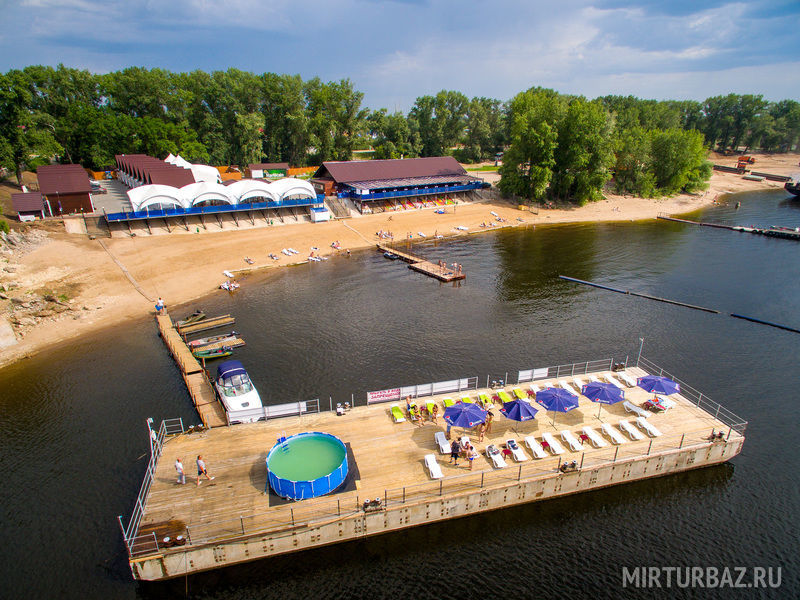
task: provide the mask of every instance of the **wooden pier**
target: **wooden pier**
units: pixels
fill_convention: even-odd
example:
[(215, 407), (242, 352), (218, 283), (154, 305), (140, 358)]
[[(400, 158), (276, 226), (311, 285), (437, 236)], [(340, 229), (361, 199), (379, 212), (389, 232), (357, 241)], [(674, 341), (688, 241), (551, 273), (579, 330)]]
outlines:
[(200, 346), (195, 347), (194, 349), (211, 350), (215, 350), (219, 349), (223, 347), (234, 348), (240, 347), (245, 345), (245, 341), (239, 337), (234, 337), (234, 339), (229, 341), (222, 341), (214, 342)]
[(233, 324), (235, 323), (235, 318), (228, 314), (209, 318), (181, 327), (176, 327), (178, 331), (181, 335), (189, 335)]
[(214, 390), (202, 366), (192, 354), (190, 350), (176, 330), (170, 317), (166, 314), (159, 314), (156, 318), (160, 334), (178, 366), (197, 411), (204, 426), (208, 428), (226, 426), (227, 422), (225, 411), (223, 407), (216, 397)]
[(377, 249), (381, 252), (387, 252), (394, 255), (401, 260), (408, 263), (408, 268), (443, 282), (451, 282), (465, 279), (466, 275), (462, 272), (457, 272), (446, 265), (442, 267), (423, 258), (407, 252), (400, 251), (388, 246), (378, 244)]
[[(428, 418), (420, 428), (411, 422), (394, 423), (389, 403), (355, 407), (341, 416), (331, 412), (288, 417), (187, 435), (179, 434), (168, 437), (153, 472), (152, 485), (141, 502), (141, 519), (136, 534), (128, 542), (130, 566), (135, 580), (160, 580), (258, 559), (370, 536), (522, 504), (680, 472), (726, 462), (741, 452), (745, 423), (701, 394), (688, 395), (685, 390), (671, 397), (675, 405), (664, 413), (651, 414), (648, 421), (661, 432), (656, 438), (641, 433), (636, 440), (624, 435), (617, 445), (601, 433), (604, 424), (621, 435), (620, 422), (636, 418), (620, 403), (601, 407), (581, 395), (578, 409), (554, 417), (543, 410), (524, 424), (498, 417), (483, 442), (469, 432), (480, 454), (470, 471), (466, 459), (454, 467), (436, 445), (434, 434), (446, 432), (441, 417), (436, 425)], [(265, 491), (267, 475), (263, 457), (278, 437), (305, 431), (326, 431), (348, 443), (353, 481), (335, 494), (288, 503)], [(585, 440), (580, 448), (572, 449), (563, 441), (564, 452), (535, 459), (523, 440), (528, 435), (540, 441), (545, 433), (561, 441), (561, 430), (572, 431), (577, 438), (586, 425), (604, 437), (600, 448)], [(213, 481), (203, 480), (199, 487), (191, 476), (183, 486), (175, 483), (174, 459), (181, 457), (186, 461), (199, 454), (207, 456)], [(524, 448), (525, 462), (508, 460), (506, 468), (494, 468), (484, 449), (489, 444), (501, 446), (512, 437)], [(626, 400), (641, 407), (653, 395), (634, 386), (626, 390)], [(423, 459), (433, 453), (444, 475), (432, 480)], [(418, 400), (435, 403), (443, 413), (446, 393)], [(641, 367), (627, 367), (626, 374), (634, 378), (647, 374)], [(491, 395), (497, 391), (481, 389), (459, 393), (475, 399), (481, 391)], [(557, 384), (555, 377), (536, 381), (541, 388)], [(566, 473), (558, 467), (574, 460), (579, 467)], [(592, 375), (606, 377), (608, 372), (581, 373), (585, 382)], [(379, 505), (364, 507), (364, 500), (381, 499)], [(722, 438), (710, 440), (711, 431), (724, 433)], [(454, 437), (466, 433), (456, 427)], [(182, 545), (172, 544), (181, 535)]]
[(790, 239), (800, 241), (800, 231), (784, 228), (759, 228), (740, 226), (735, 226), (712, 223), (700, 222), (677, 218), (664, 215), (658, 215), (657, 219), (721, 229), (736, 231), (785, 239)]

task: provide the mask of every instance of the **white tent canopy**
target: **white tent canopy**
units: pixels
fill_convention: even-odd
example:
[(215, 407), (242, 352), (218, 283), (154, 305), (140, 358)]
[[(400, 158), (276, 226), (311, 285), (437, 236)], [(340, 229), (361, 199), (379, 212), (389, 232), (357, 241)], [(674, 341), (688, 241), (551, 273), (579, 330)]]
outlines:
[(144, 210), (153, 206), (158, 205), (165, 207), (172, 207), (187, 208), (180, 189), (171, 186), (161, 185), (145, 185), (130, 189), (127, 193), (134, 211)]
[(228, 204), (235, 204), (236, 200), (231, 196), (226, 186), (213, 182), (201, 181), (183, 186), (179, 191), (186, 205), (193, 206), (205, 202), (220, 202)]

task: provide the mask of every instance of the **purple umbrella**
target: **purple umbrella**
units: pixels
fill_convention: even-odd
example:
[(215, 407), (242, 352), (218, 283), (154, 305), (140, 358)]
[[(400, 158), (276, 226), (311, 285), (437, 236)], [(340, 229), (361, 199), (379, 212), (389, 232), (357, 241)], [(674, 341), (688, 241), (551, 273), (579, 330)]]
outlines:
[[(582, 390), (582, 394), (591, 400), (600, 404), (613, 404), (624, 400), (624, 391), (612, 384), (600, 382), (591, 382), (583, 386)], [(600, 415), (601, 405), (598, 412), (598, 419)]]
[(538, 411), (527, 402), (522, 400), (517, 399), (510, 402), (505, 403), (499, 411), (507, 418), (517, 421), (523, 422), (534, 418)]
[(646, 375), (648, 376), (640, 377), (637, 381), (637, 386), (647, 391), (655, 394), (670, 395), (680, 391), (680, 385), (671, 379), (662, 376)]
[[(578, 407), (578, 397), (564, 389), (549, 387), (536, 394), (536, 401), (549, 411), (560, 412), (567, 412)], [(553, 420), (553, 426), (555, 422), (555, 414)]]
[(464, 428), (471, 428), (478, 424), (485, 421), (488, 413), (476, 404), (472, 403), (459, 402), (445, 409), (444, 415), (444, 419), (449, 425)]

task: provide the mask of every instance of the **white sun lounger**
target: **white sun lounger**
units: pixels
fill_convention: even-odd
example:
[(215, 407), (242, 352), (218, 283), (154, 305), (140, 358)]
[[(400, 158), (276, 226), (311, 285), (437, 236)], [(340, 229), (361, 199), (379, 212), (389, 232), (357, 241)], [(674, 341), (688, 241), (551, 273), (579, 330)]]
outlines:
[(605, 374), (604, 377), (608, 382), (616, 386), (621, 389), (625, 388), (613, 375), (609, 374)]
[(555, 455), (559, 455), (565, 453), (563, 448), (552, 434), (548, 432), (542, 433), (542, 439), (547, 442), (551, 451)]
[(530, 390), (534, 392), (534, 394), (538, 394), (541, 390), (538, 385), (534, 384), (531, 384), (529, 387)]
[(434, 454), (429, 454), (425, 456), (425, 464), (429, 471), (431, 479), (440, 479), (444, 477), (440, 466), (438, 463)]
[(670, 409), (676, 406), (677, 402), (665, 396), (659, 395), (655, 395), (658, 400), (658, 404), (666, 410)]
[(628, 387), (635, 387), (637, 384), (636, 380), (628, 374), (624, 372), (619, 372), (618, 375)]
[(574, 395), (579, 396), (580, 392), (576, 391), (570, 384), (570, 383), (565, 380), (559, 380), (558, 382), (559, 386), (568, 391)]
[(644, 409), (640, 407), (635, 405), (627, 400), (623, 402), (624, 409), (625, 407), (626, 412), (630, 412), (635, 413), (638, 417), (642, 417), (644, 418), (648, 417), (650, 413), (649, 413)]
[(571, 450), (576, 452), (581, 450), (582, 446), (581, 442), (568, 430), (562, 430), (560, 433), (562, 440), (566, 442), (570, 446)]
[(643, 439), (642, 435), (629, 421), (625, 420), (621, 420), (618, 425), (621, 430), (627, 434), (629, 438), (633, 441), (638, 441)]
[(444, 432), (440, 431), (437, 431), (434, 437), (439, 449), (442, 454), (450, 454), (451, 450), (450, 444), (447, 440)]
[(486, 454), (488, 458), (492, 461), (495, 468), (504, 468), (508, 466), (504, 459), (500, 450), (494, 444), (490, 444), (486, 449)]
[(636, 424), (650, 437), (657, 437), (663, 434), (654, 426), (650, 423), (646, 419), (642, 417), (638, 417), (636, 420)]
[(582, 433), (587, 436), (594, 447), (599, 448), (604, 447), (608, 445), (596, 431), (592, 427), (588, 426), (584, 426), (582, 429)]
[(471, 445), (469, 436), (464, 435), (459, 440), (462, 447), (469, 445)]
[(612, 425), (605, 422), (601, 427), (602, 432), (610, 439), (612, 443), (617, 445), (625, 443), (625, 439), (618, 431), (614, 429)]
[(579, 377), (573, 377), (573, 380), (572, 380), (574, 384), (577, 388), (579, 392), (582, 392), (583, 387), (585, 384), (583, 380)]
[(506, 441), (506, 447), (511, 451), (515, 461), (518, 462), (522, 462), (528, 460), (528, 458), (521, 447), (518, 444), (515, 439), (510, 439)]
[(537, 440), (532, 436), (528, 436), (524, 438), (525, 443), (529, 448), (534, 458), (539, 459), (544, 458), (548, 455), (546, 453)]
[(590, 381), (599, 383), (601, 382), (599, 378), (595, 375), (591, 374), (593, 375), (589, 375), (589, 377)]

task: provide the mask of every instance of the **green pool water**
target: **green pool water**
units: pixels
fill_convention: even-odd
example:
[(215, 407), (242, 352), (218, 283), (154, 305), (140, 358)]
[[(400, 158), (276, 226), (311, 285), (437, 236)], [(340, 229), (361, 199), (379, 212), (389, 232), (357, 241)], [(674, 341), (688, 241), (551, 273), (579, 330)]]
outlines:
[(289, 451), (284, 451), (279, 448), (274, 451), (269, 460), (269, 468), (272, 473), (281, 478), (296, 481), (311, 481), (328, 475), (341, 466), (345, 456), (345, 448), (335, 439), (324, 436), (302, 436), (287, 440)]

